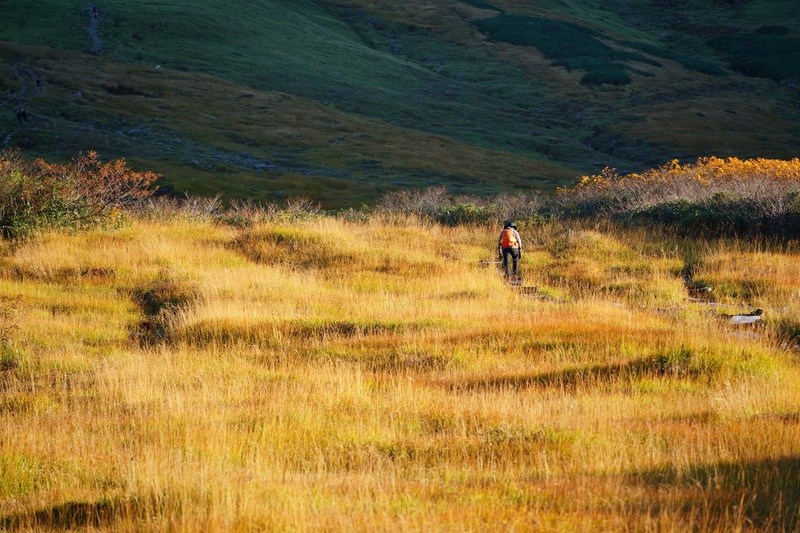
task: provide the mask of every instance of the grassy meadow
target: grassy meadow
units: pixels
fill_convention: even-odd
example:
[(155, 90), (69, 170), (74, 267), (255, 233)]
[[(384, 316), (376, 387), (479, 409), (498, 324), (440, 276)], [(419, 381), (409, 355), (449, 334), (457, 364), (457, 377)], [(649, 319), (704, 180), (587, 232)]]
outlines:
[[(0, 400), (0, 531), (800, 531), (800, 162), (737, 158), (793, 158), (797, 153), (799, 7), (784, 0), (712, 3), (572, 0), (407, 0), (208, 2), (98, 1), (97, 36), (104, 45), (90, 54), (90, 3), (0, 0)], [(514, 216), (525, 240), (522, 287), (509, 286), (494, 264), (500, 220)], [(23, 160), (67, 161), (86, 151), (159, 173), (158, 182), (136, 181), (137, 172)], [(728, 315), (764, 310), (758, 327), (734, 327)], [(684, 280), (711, 286), (710, 301), (691, 301)]]
[[(354, 530), (453, 531), (494, 530), (795, 531), (800, 525), (800, 375), (796, 346), (800, 273), (797, 245), (760, 240), (686, 239), (677, 233), (574, 222), (519, 226), (526, 243), (522, 266), (527, 291), (510, 289), (492, 264), (499, 229), (492, 225), (443, 226), (421, 219), (377, 212), (350, 220), (336, 216), (274, 217), (232, 226), (168, 209), (134, 217), (120, 227), (77, 234), (50, 231), (14, 245), (5, 242), (0, 261), (0, 388), (0, 529), (142, 531)], [(696, 278), (713, 286), (717, 306), (689, 302), (681, 278), (690, 261)], [(719, 314), (737, 311), (764, 308), (764, 328), (735, 330)]]

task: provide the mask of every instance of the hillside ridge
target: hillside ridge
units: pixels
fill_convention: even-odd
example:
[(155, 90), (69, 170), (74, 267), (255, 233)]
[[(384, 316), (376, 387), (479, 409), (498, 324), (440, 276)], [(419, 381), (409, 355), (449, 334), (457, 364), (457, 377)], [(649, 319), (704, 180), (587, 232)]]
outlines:
[[(104, 157), (122, 157), (163, 174), (164, 191), (270, 200), (304, 194), (331, 207), (357, 205), (392, 190), (440, 184), (465, 193), (486, 194), (516, 190), (547, 191), (607, 166), (633, 172), (671, 160), (715, 156), (791, 158), (800, 146), (798, 96), (792, 64), (798, 47), (799, 10), (769, 1), (714, 3), (704, 6), (619, 0), (600, 7), (592, 3), (446, 2), (436, 4), (348, 1), (332, 2), (266, 1), (247, 6), (178, 2), (160, 6), (111, 0), (96, 4), (100, 16), (94, 19), (91, 4), (44, 2), (37, 10), (21, 2), (5, 2), (8, 15), (0, 25), (0, 86), (19, 91), (33, 76), (44, 84), (24, 102), (30, 119), (24, 124), (16, 120), (16, 101), (7, 95), (0, 130), (4, 147), (18, 146), (32, 155), (70, 159), (83, 150), (97, 150)], [(744, 54), (726, 49), (719, 39), (746, 36), (750, 47), (776, 51), (762, 69), (740, 67), (765, 77), (738, 75), (726, 54)], [(232, 93), (240, 105), (287, 94), (292, 104), (276, 107), (228, 106)], [(87, 54), (94, 46), (87, 28), (96, 23), (102, 50)]]

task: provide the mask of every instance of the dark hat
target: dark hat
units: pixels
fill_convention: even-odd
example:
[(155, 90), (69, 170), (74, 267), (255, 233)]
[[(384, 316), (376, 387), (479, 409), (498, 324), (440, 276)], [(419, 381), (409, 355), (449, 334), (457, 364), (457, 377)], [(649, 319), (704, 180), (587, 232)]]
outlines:
[(504, 228), (512, 228), (517, 229), (516, 224), (512, 221), (506, 221), (504, 225)]

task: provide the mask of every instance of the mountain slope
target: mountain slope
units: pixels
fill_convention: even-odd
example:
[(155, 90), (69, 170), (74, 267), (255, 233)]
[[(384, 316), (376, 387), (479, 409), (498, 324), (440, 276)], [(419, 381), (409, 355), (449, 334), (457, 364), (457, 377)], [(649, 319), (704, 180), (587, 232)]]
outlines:
[[(18, 101), (8, 103), (0, 128), (8, 146), (19, 145), (34, 154), (69, 157), (80, 149), (97, 149), (105, 156), (124, 156), (165, 174), (164, 183), (177, 191), (268, 199), (281, 195), (306, 194), (331, 206), (356, 205), (392, 188), (438, 184), (481, 194), (522, 189), (548, 189), (606, 165), (633, 171), (674, 158), (690, 159), (701, 155), (790, 157), (798, 151), (798, 95), (789, 82), (744, 77), (729, 70), (725, 38), (749, 35), (759, 43), (788, 51), (770, 56), (784, 69), (771, 71), (790, 75), (798, 21), (797, 8), (765, 1), (708, 3), (627, 1), (595, 2), (447, 1), (437, 3), (372, 1), (260, 1), (245, 4), (178, 1), (162, 4), (115, 0), (98, 3), (98, 33), (104, 45), (97, 55), (79, 54), (92, 46), (87, 32), (92, 4), (41, 2), (36, 6), (5, 0), (0, 31), (4, 44), (1, 80), (5, 87), (30, 87), (21, 98), (34, 119), (18, 125), (13, 112)], [(45, 67), (38, 59), (54, 51), (24, 48), (23, 43), (63, 50)], [(287, 94), (292, 105), (255, 107), (255, 102), (273, 100)], [(785, 28), (764, 39), (758, 29), (769, 25)], [(45, 80), (44, 87), (32, 87), (36, 76)], [(307, 112), (317, 118), (303, 125)]]

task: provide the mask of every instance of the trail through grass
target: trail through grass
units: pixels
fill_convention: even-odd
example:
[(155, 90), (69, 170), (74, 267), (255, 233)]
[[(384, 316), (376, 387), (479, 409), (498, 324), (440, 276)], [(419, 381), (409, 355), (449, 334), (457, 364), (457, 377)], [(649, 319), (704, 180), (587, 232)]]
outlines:
[[(477, 261), (490, 257), (496, 238), (495, 227), (443, 227), (410, 218), (374, 218), (359, 223), (324, 217), (235, 228), (197, 220), (134, 221), (127, 228), (76, 235), (49, 234), (4, 252), (0, 296), (21, 298), (19, 326), (4, 344), (0, 409), (0, 524), (7, 528), (191, 529), (195, 530), (320, 529), (418, 530), (606, 528), (735, 529), (746, 523), (758, 530), (791, 530), (797, 526), (798, 384), (796, 353), (786, 347), (773, 311), (765, 315), (767, 329), (730, 330), (703, 307), (686, 303), (679, 268), (690, 242), (672, 243), (648, 232), (575, 227), (563, 245), (554, 244), (564, 227), (521, 228), (528, 243), (523, 265), (526, 282), (560, 294), (559, 303), (511, 291), (495, 271), (481, 268)], [(708, 242), (692, 248), (698, 273), (731, 301), (756, 304), (723, 279), (743, 280), (756, 265), (776, 265), (763, 276), (761, 295), (776, 306), (788, 306), (779, 319), (796, 321), (795, 253), (774, 247), (759, 251), (742, 242)], [(619, 287), (640, 283), (643, 293)]]

